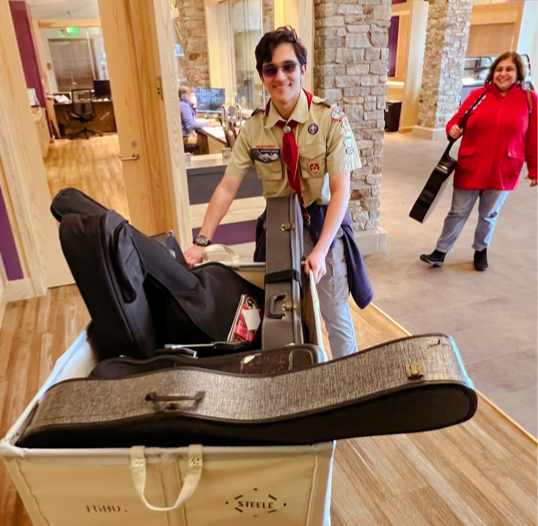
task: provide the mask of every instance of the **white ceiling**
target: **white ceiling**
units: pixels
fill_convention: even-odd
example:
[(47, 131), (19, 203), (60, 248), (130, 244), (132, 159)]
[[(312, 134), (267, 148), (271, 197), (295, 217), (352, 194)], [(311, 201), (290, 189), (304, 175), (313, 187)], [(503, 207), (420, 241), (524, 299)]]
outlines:
[(31, 9), (33, 21), (69, 19), (99, 19), (98, 3), (97, 0), (26, 0)]

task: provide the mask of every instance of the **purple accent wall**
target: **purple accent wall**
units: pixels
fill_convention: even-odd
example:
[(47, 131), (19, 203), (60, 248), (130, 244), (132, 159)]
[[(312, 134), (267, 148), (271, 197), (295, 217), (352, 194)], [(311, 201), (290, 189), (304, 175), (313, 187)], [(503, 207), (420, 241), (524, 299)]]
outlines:
[[(257, 220), (251, 220), (253, 221), (248, 221), (226, 224), (219, 225), (212, 239), (212, 243), (231, 245), (251, 242), (255, 241), (255, 235)], [(192, 229), (194, 239), (199, 233), (201, 228)]]
[(2, 258), (8, 280), (22, 279), (24, 277), (10, 223), (1, 189), (0, 190), (0, 254)]
[(17, 40), (27, 86), (35, 89), (41, 107), (46, 108), (44, 88), (43, 88), (41, 71), (37, 55), (36, 46), (32, 29), (32, 19), (30, 9), (27, 3), (23, 1), (10, 1), (9, 3)]
[(399, 26), (400, 16), (392, 16), (391, 20), (391, 24), (388, 30), (388, 39), (389, 61), (389, 68), (388, 77), (390, 78), (395, 76), (396, 72), (397, 45), (398, 41)]

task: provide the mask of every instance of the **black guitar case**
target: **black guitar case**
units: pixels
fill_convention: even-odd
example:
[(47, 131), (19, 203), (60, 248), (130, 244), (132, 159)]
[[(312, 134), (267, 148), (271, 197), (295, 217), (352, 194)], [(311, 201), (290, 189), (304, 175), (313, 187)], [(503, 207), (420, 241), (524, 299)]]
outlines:
[(301, 294), (302, 272), (301, 261), (304, 247), (303, 236), (303, 221), (301, 208), (297, 195), (293, 193), (291, 196), (271, 198), (267, 198), (266, 221), (266, 264), (265, 287), (265, 306), (262, 324), (262, 349), (268, 349), (293, 344), (302, 344), (304, 340), (301, 317)]
[(95, 379), (106, 379), (121, 378), (177, 367), (196, 367), (231, 373), (254, 375), (269, 375), (289, 371), (302, 369), (326, 361), (326, 355), (317, 346), (307, 344), (299, 346), (295, 346), (269, 350), (241, 352), (228, 355), (200, 358), (185, 353), (190, 349), (183, 349), (184, 354), (170, 354), (170, 350), (165, 349), (166, 354), (161, 354), (147, 360), (141, 360), (125, 357), (112, 358), (101, 362), (92, 370), (89, 377)]
[(195, 344), (226, 340), (242, 294), (250, 294), (260, 305), (263, 300), (263, 291), (242, 278), (229, 268), (218, 263), (211, 263), (189, 270), (178, 245), (168, 238), (164, 240), (172, 249), (166, 247), (138, 231), (116, 212), (103, 207), (78, 190), (63, 190), (53, 201), (52, 212), (60, 222), (60, 241), (67, 261), (92, 318), (92, 335), (95, 347), (103, 358), (123, 355), (138, 358), (151, 358), (156, 349), (172, 343), (183, 344)]
[[(448, 145), (440, 160), (430, 176), (426, 184), (412, 208), (410, 212), (409, 216), (421, 223), (425, 222), (434, 210), (448, 185), (450, 175), (454, 172), (458, 161), (450, 156), (450, 151), (452, 147), (457, 140), (450, 137)], [(471, 113), (482, 101), (487, 93), (483, 93), (465, 114), (460, 124), (460, 128), (464, 129), (466, 123)]]
[(18, 442), (17, 447), (40, 448), (102, 448), (135, 446), (179, 447), (197, 443), (212, 446), (302, 445), (355, 437), (426, 431), (461, 423), (471, 418), (477, 409), (477, 395), (466, 373), (454, 341), (446, 335), (432, 334), (395, 340), (342, 358), (299, 370), (261, 376), (234, 374), (198, 368), (181, 367), (120, 379), (103, 380), (87, 378), (76, 378), (60, 382), (47, 389)]

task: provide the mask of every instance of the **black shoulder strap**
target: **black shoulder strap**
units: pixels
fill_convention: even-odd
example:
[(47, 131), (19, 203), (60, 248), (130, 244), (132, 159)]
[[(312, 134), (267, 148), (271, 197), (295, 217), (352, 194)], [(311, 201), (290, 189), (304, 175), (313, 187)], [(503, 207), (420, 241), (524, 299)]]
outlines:
[(477, 107), (483, 100), (486, 96), (487, 91), (484, 91), (480, 96), (465, 113), (463, 118), (459, 126), (462, 130), (465, 125), (472, 111), (474, 111)]

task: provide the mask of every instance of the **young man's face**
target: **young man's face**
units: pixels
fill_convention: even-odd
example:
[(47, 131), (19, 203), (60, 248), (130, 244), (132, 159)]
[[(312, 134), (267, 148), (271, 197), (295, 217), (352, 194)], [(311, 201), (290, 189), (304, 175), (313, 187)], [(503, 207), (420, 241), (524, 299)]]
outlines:
[(292, 44), (288, 43), (282, 43), (274, 50), (271, 63), (263, 63), (261, 79), (274, 101), (283, 104), (296, 100), (300, 94), (302, 81), (307, 67), (300, 65), (297, 58)]

